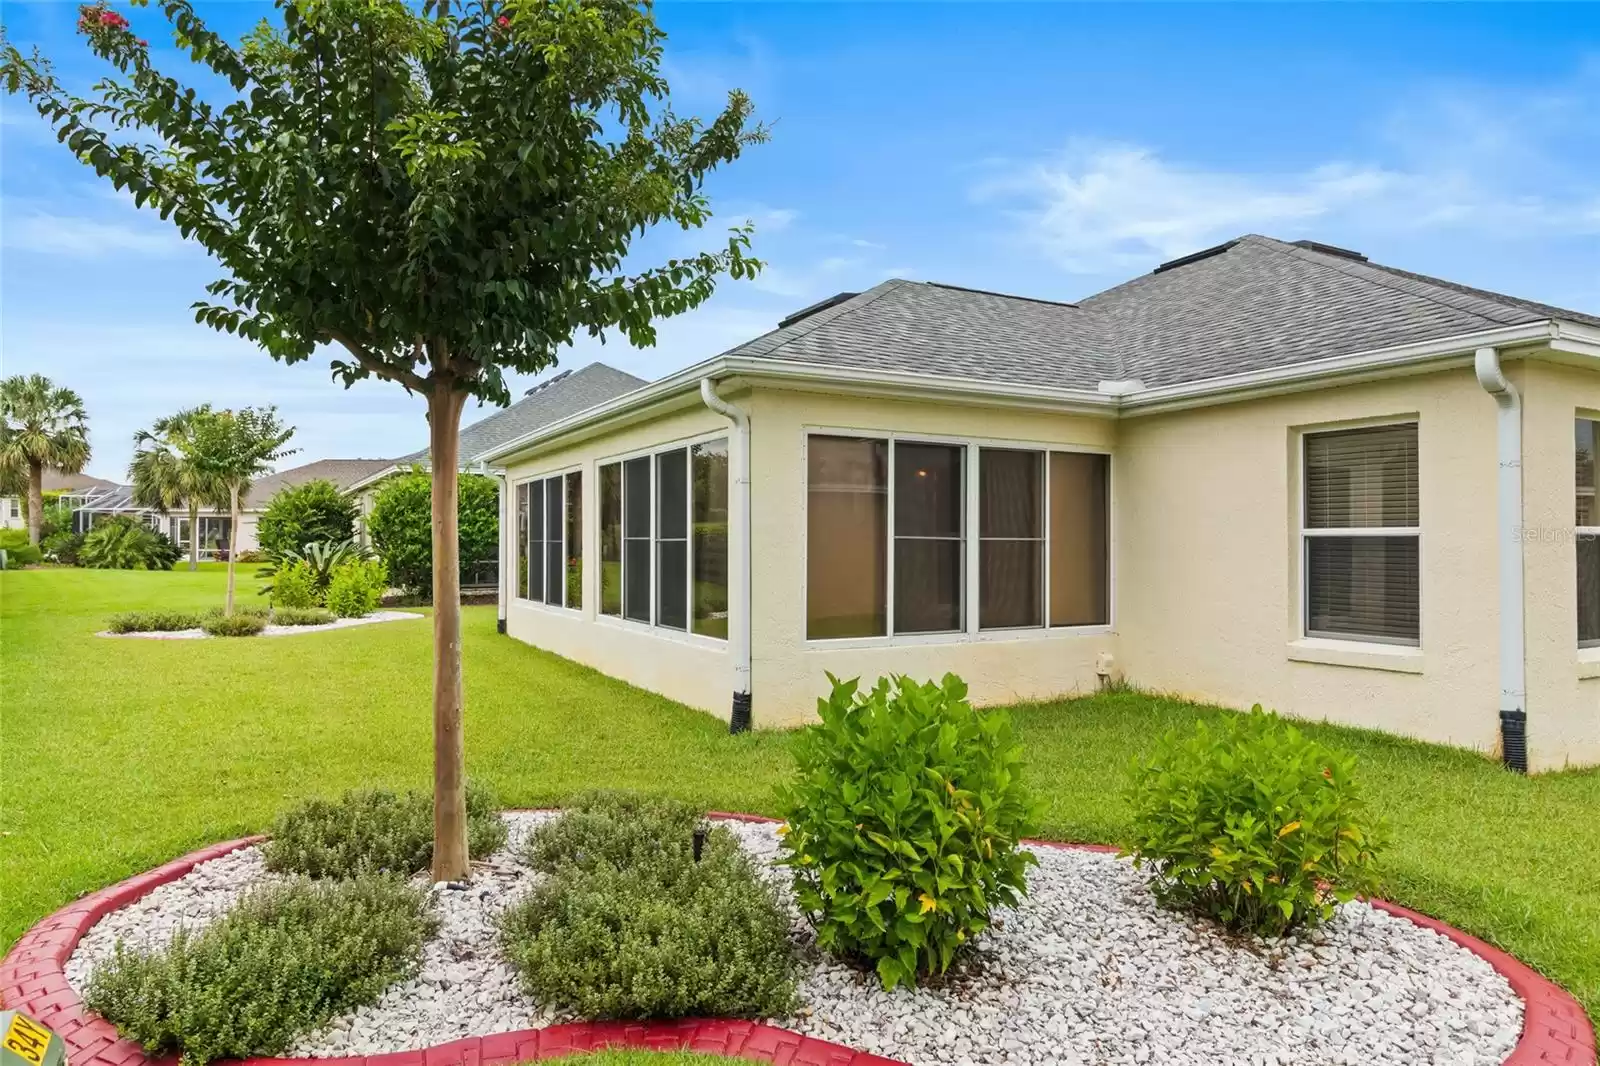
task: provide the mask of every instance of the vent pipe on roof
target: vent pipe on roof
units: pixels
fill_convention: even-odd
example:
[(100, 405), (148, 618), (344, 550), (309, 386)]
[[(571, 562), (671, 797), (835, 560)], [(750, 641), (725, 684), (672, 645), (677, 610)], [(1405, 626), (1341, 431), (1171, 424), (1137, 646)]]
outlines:
[(730, 449), (730, 514), (731, 522), (728, 639), (733, 668), (733, 688), (730, 733), (748, 732), (752, 725), (751, 690), (751, 538), (750, 423), (748, 413), (717, 395), (712, 379), (704, 378), (700, 383), (701, 398), (707, 407), (730, 420), (735, 430)]
[(1500, 608), (1500, 705), (1502, 760), (1507, 769), (1527, 773), (1524, 557), (1522, 530), (1523, 481), (1522, 470), (1522, 402), (1518, 390), (1504, 375), (1498, 350), (1487, 347), (1476, 350), (1475, 369), (1479, 383), (1498, 404), (1498, 525)]

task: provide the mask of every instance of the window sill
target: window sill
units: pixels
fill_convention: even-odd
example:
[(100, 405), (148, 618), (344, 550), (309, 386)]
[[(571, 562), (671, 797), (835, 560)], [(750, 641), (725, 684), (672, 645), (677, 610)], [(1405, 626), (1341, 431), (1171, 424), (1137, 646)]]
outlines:
[(1578, 651), (1578, 679), (1585, 680), (1600, 678), (1600, 648), (1589, 648)]
[(983, 630), (976, 633), (960, 632), (946, 632), (874, 637), (806, 638), (806, 652), (823, 652), (840, 650), (883, 649), (935, 645), (979, 644), (983, 643), (1055, 641), (1087, 637), (1105, 637), (1115, 632), (1110, 625), (1069, 626)]
[(729, 643), (726, 639), (653, 625), (613, 615), (596, 615), (592, 620), (596, 625), (624, 632), (629, 632), (664, 641), (724, 653), (728, 651)]
[(1288, 658), (1292, 661), (1421, 675), (1424, 671), (1425, 658), (1421, 649), (1416, 647), (1365, 642), (1332, 640), (1321, 638), (1304, 638), (1288, 644)]

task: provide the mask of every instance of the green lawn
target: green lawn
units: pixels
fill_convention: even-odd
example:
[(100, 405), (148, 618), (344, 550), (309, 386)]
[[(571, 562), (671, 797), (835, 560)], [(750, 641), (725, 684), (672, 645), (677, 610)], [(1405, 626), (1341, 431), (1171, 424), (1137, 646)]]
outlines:
[[(223, 573), (97, 572), (57, 569), (0, 573), (0, 943), (8, 943), (39, 917), (83, 893), (217, 839), (259, 830), (291, 800), (363, 783), (426, 787), (430, 778), (430, 626), (406, 622), (282, 638), (167, 642), (103, 640), (92, 635), (115, 611), (154, 607), (201, 607), (221, 602)], [(1472, 754), (1332, 727), (1312, 727), (1320, 737), (1358, 753), (1370, 795), (1394, 827), (1387, 895), (1496, 942), (1562, 983), (1600, 1016), (1600, 771), (1519, 778)], [(787, 774), (789, 737), (771, 732), (730, 738), (723, 723), (496, 634), (493, 607), (465, 610), (466, 731), (469, 773), (492, 784), (510, 805), (552, 804), (576, 790), (599, 785), (660, 789), (718, 808), (772, 812), (774, 784)], [(1049, 801), (1044, 833), (1059, 839), (1115, 841), (1126, 816), (1120, 793), (1127, 764), (1163, 730), (1205, 713), (1192, 706), (1137, 693), (1019, 707), (1013, 712), (1030, 754), (1032, 781)]]

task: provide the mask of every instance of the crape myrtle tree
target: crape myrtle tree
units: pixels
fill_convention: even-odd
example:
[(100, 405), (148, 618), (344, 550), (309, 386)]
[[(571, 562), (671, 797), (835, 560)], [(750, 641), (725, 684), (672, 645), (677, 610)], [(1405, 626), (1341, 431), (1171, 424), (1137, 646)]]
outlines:
[(164, 515), (179, 507), (186, 508), (189, 526), (189, 570), (197, 570), (199, 547), (199, 511), (202, 505), (219, 509), (230, 504), (226, 488), (206, 474), (196, 457), (191, 442), (197, 423), (213, 414), (209, 405), (200, 405), (157, 420), (149, 430), (139, 430), (134, 437), (135, 450), (129, 469), (134, 503), (154, 509)]
[(467, 398), (509, 403), (505, 373), (539, 373), (578, 332), (620, 331), (635, 346), (654, 343), (653, 320), (690, 310), (710, 297), (718, 277), (752, 275), (748, 225), (731, 229), (725, 246), (639, 270), (624, 261), (633, 239), (658, 222), (694, 230), (710, 219), (702, 184), (708, 173), (766, 135), (741, 91), (709, 122), (672, 112), (661, 68), (663, 36), (648, 4), (617, 0), (363, 0), (277, 0), (276, 14), (235, 46), (207, 28), (186, 0), (160, 0), (178, 48), (233, 89), (230, 99), (212, 101), (157, 68), (123, 16), (100, 5), (80, 8), (79, 27), (94, 51), (118, 71), (80, 100), (59, 85), (45, 60), (7, 45), (0, 57), (0, 78), (10, 92), (24, 92), (78, 158), (203, 245), (225, 270), (196, 308), (198, 321), (250, 339), (283, 362), (299, 362), (330, 346), (333, 375), (347, 386), (370, 376), (393, 382), (426, 400), (432, 465), (436, 881), (466, 877), (457, 518), (458, 428)]

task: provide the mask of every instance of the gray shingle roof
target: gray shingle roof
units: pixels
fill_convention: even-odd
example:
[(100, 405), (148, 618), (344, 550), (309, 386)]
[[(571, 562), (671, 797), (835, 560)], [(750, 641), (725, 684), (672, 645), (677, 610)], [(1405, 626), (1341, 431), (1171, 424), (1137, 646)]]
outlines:
[(1249, 234), (1185, 263), (1141, 276), (1071, 306), (933, 284), (894, 280), (813, 313), (725, 353), (848, 368), (881, 369), (1057, 388), (1094, 390), (1101, 381), (1137, 379), (1150, 387), (1190, 382), (1556, 318), (1600, 327), (1600, 317), (1477, 289), (1360, 260), (1347, 255)]
[(370, 476), (394, 465), (397, 460), (389, 459), (322, 459), (263, 477), (253, 482), (243, 506), (253, 510), (262, 508), (278, 491), (314, 480), (329, 480), (342, 490)]
[[(581, 368), (565, 372), (535, 386), (520, 400), (462, 429), (460, 435), (460, 460), (463, 466), (474, 462), (501, 445), (561, 419), (599, 405), (647, 384), (645, 380), (601, 363), (592, 363)], [(424, 448), (390, 462), (402, 464), (427, 463), (430, 449)]]

